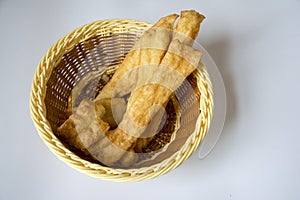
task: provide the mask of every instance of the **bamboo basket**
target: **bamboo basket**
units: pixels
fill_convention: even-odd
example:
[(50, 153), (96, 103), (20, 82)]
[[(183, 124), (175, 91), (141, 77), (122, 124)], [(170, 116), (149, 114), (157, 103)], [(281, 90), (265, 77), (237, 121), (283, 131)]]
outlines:
[[(56, 130), (69, 115), (68, 110), (68, 99), (76, 85), (87, 75), (100, 69), (110, 78), (125, 56), (142, 33), (149, 28), (151, 24), (134, 20), (114, 19), (93, 22), (76, 29), (65, 36), (53, 45), (44, 56), (38, 66), (33, 79), (30, 100), (30, 110), (32, 119), (40, 136), (53, 153), (67, 164), (81, 172), (97, 178), (120, 182), (145, 180), (160, 176), (176, 168), (194, 152), (201, 143), (209, 127), (213, 109), (213, 101), (212, 88), (208, 73), (201, 62), (198, 67), (175, 92), (166, 109), (167, 113), (166, 125), (162, 129), (147, 146), (145, 156), (161, 152), (152, 158), (127, 169), (107, 167), (84, 157), (78, 152), (70, 147), (56, 135)], [(99, 78), (95, 86), (98, 93), (108, 80)]]

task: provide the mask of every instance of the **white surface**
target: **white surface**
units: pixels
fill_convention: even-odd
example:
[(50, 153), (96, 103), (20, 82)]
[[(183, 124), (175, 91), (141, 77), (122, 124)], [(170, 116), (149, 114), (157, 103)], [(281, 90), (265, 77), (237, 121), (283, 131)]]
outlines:
[[(300, 45), (300, 0), (272, 1), (240, 1), (236, 0), (218, 1), (169, 1), (165, 0), (153, 1), (128, 0), (90, 1), (18, 1), (0, 0), (0, 52), (1, 74), (0, 125), (1, 131), (0, 150), (2, 154), (0, 169), (0, 200), (13, 199), (50, 199), (136, 199), (235, 199), (239, 200), (268, 199), (278, 200), (283, 199), (296, 200), (300, 199), (300, 130), (299, 126), (300, 100), (300, 63), (299, 59)], [(40, 59), (50, 46), (62, 36), (81, 25), (98, 19), (117, 18), (129, 18), (152, 22), (167, 14), (190, 8), (203, 12), (207, 17), (202, 27), (200, 41), (213, 58), (219, 67), (224, 79), (228, 100), (228, 114), (224, 130), (219, 141), (211, 154), (203, 160), (198, 160), (196, 153), (177, 169), (157, 179), (136, 183), (114, 183), (91, 178), (72, 169), (54, 156), (38, 136), (29, 115), (29, 95), (32, 77)]]

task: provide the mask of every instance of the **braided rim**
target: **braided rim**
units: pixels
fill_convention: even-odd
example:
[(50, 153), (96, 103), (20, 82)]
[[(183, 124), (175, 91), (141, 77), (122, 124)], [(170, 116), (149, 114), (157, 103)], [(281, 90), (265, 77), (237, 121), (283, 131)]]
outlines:
[(198, 73), (194, 73), (198, 80), (197, 84), (201, 93), (199, 110), (201, 108), (201, 112), (197, 120), (197, 124), (194, 131), (189, 137), (182, 148), (167, 159), (160, 163), (147, 167), (135, 169), (116, 169), (102, 166), (98, 164), (94, 164), (79, 157), (64, 146), (53, 133), (50, 125), (46, 118), (46, 107), (44, 101), (46, 90), (46, 83), (51, 74), (52, 70), (56, 64), (65, 53), (69, 51), (78, 43), (98, 34), (107, 35), (111, 33), (138, 32), (140, 31), (141, 33), (152, 25), (144, 22), (134, 20), (120, 19), (113, 19), (107, 20), (96, 21), (78, 28), (68, 34), (55, 43), (44, 56), (37, 67), (32, 83), (30, 98), (30, 109), (31, 117), (38, 132), (43, 141), (58, 158), (77, 170), (90, 176), (107, 180), (122, 182), (131, 181), (138, 181), (150, 179), (164, 174), (176, 168), (194, 152), (200, 144), (208, 130), (212, 116), (213, 104), (212, 86), (207, 72), (204, 66), (197, 68)]

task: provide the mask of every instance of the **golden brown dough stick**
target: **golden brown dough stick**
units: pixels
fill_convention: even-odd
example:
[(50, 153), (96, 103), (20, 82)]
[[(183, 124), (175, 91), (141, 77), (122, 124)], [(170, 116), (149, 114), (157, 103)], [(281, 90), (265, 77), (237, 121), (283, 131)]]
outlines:
[(111, 80), (107, 83), (97, 97), (96, 100), (102, 99), (104, 98), (121, 97), (131, 92), (135, 85), (136, 79), (137, 74), (132, 69), (142, 66), (151, 64), (158, 65), (164, 56), (172, 37), (172, 31), (174, 23), (179, 15), (173, 14), (162, 18), (152, 27), (144, 33), (136, 44), (134, 45), (133, 50), (128, 53), (120, 66), (116, 71), (114, 75)]
[[(184, 10), (186, 11), (181, 11), (181, 14), (173, 33), (173, 39), (171, 40), (178, 40), (182, 43), (187, 45), (192, 46), (194, 41), (196, 38), (200, 29), (200, 25), (205, 18), (206, 17), (202, 15), (194, 10)], [(138, 149), (140, 150), (145, 146), (151, 141), (153, 137), (149, 137), (145, 138), (139, 138), (136, 143), (136, 148), (134, 149)], [(170, 72), (172, 75), (172, 70), (167, 70), (169, 73), (161, 71), (161, 68), (157, 68), (159, 69), (156, 69), (155, 73), (161, 74), (161, 76), (165, 76), (166, 77), (170, 75)], [(168, 84), (167, 78), (164, 78), (164, 79), (166, 83), (164, 84)], [(170, 87), (170, 89), (174, 90), (174, 88)], [(157, 83), (160, 80), (156, 80)], [(169, 50), (170, 52), (170, 46), (169, 48), (168, 52)]]
[[(188, 10), (184, 11), (181, 11), (181, 14), (177, 24), (174, 30), (173, 36), (173, 40), (177, 40), (176, 39), (185, 44), (192, 46), (193, 43), (197, 36), (200, 29), (200, 25), (201, 23), (205, 18), (206, 17), (202, 15), (194, 10)], [(151, 141), (152, 137), (147, 137), (149, 138), (139, 138), (137, 142), (136, 143), (136, 149), (142, 150), (140, 149), (144, 146), (145, 146)], [(167, 73), (163, 73), (166, 75), (167, 77)]]
[(58, 135), (70, 144), (70, 145), (87, 153), (87, 149), (94, 143), (105, 136), (105, 133), (109, 130), (110, 126), (115, 127), (121, 120), (126, 109), (126, 101), (122, 98), (115, 98), (113, 99), (102, 99), (98, 101), (94, 102), (89, 100), (84, 100), (80, 103), (78, 107), (74, 112), (58, 129)]
[(103, 106), (99, 104), (95, 106), (94, 102), (87, 100), (83, 100), (80, 104), (76, 110), (58, 129), (58, 135), (68, 142), (68, 144), (87, 153), (87, 148), (93, 144), (96, 141), (105, 136), (105, 132), (109, 131), (109, 124), (100, 119), (105, 114), (105, 110)]
[(181, 42), (188, 45), (192, 45), (198, 34), (200, 29), (200, 25), (201, 23), (205, 18), (205, 16), (201, 14), (194, 10), (184, 10), (186, 11), (181, 11), (181, 14), (177, 24), (174, 30), (173, 39), (174, 40), (178, 39)]
[[(128, 151), (132, 151), (134, 145), (138, 138), (145, 130), (150, 123), (155, 114), (159, 111), (161, 107), (165, 107), (171, 96), (174, 91), (169, 85), (172, 84), (172, 88), (177, 88), (181, 85), (184, 78), (194, 71), (200, 60), (201, 52), (198, 51), (189, 46), (181, 44), (177, 39), (170, 44), (170, 51), (167, 52), (161, 63), (161, 67), (167, 71), (170, 68), (177, 73), (168, 74), (171, 76), (165, 77), (169, 83), (165, 86), (166, 81), (161, 78), (159, 78), (160, 74), (154, 74), (150, 80), (150, 83), (140, 86), (133, 91), (129, 99), (127, 109), (121, 122), (115, 130), (110, 131), (106, 134), (107, 138), (99, 141), (89, 149), (90, 153), (101, 162), (109, 166), (111, 166), (115, 162), (122, 158), (121, 163), (126, 163), (126, 165), (130, 165), (132, 161), (136, 160), (136, 154), (129, 156), (123, 156)], [(156, 82), (157, 79), (161, 82)]]

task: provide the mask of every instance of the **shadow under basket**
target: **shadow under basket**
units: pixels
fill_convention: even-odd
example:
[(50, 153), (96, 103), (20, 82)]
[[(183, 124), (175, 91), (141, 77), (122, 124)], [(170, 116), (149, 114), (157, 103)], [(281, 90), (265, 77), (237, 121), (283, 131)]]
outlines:
[(73, 31), (61, 39), (51, 47), (40, 62), (33, 79), (30, 101), (30, 109), (32, 118), (40, 136), (55, 155), (75, 169), (94, 177), (114, 181), (139, 181), (157, 177), (174, 169), (191, 155), (201, 143), (209, 128), (213, 107), (212, 89), (209, 77), (204, 65), (200, 63), (198, 67), (183, 83), (174, 93), (166, 108), (166, 116), (160, 130), (146, 147), (139, 154), (139, 162), (132, 167), (124, 169), (105, 166), (78, 150), (71, 147), (57, 135), (57, 128), (70, 116), (70, 97), (75, 88), (88, 76), (92, 74), (98, 74), (87, 83), (86, 87), (91, 89), (83, 89), (74, 102), (79, 102), (83, 99), (94, 99), (111, 77), (128, 52), (144, 31), (152, 25), (147, 23), (131, 20), (116, 19), (97, 21), (83, 26)]

